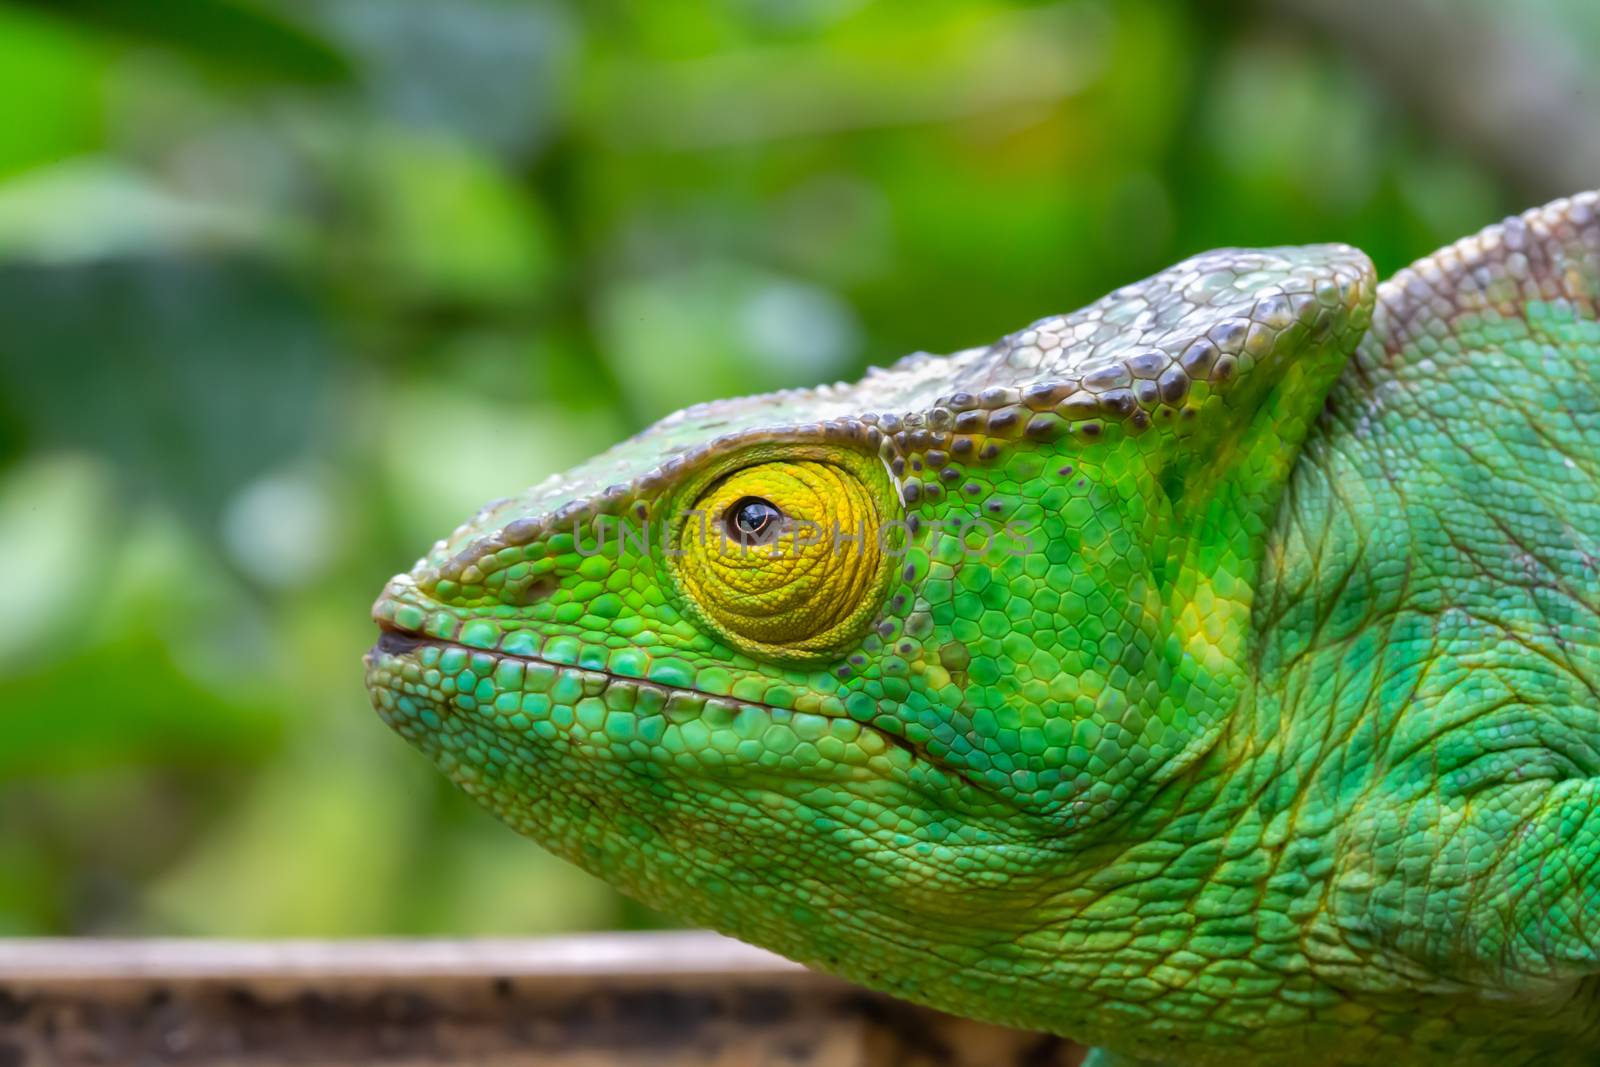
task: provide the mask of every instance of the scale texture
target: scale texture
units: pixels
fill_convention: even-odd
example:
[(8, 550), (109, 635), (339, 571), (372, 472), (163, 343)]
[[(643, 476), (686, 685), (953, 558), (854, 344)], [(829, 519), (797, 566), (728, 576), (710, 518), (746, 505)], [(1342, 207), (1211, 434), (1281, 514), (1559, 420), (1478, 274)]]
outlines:
[(1366, 256), (1345, 246), (1213, 251), (979, 350), (909, 357), (858, 382), (699, 405), (520, 495), (491, 504), (389, 584), (373, 610), (382, 634), (366, 665), (377, 712), (472, 795), (522, 832), (656, 907), (882, 990), (954, 1012), (1096, 1043), (1095, 1064), (1600, 1065), (1600, 198), (1591, 192), (1509, 219), (1378, 284)]

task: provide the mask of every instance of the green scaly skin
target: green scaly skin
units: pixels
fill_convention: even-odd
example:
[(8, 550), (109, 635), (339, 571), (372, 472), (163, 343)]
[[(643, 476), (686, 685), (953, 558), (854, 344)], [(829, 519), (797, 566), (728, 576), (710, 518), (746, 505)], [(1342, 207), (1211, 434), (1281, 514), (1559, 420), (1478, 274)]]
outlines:
[[(879, 989), (955, 1012), (1092, 1042), (1102, 1063), (1596, 1065), (1600, 1052), (1600, 197), (1588, 193), (1512, 219), (1376, 285), (1367, 257), (1344, 246), (1213, 252), (980, 350), (908, 358), (857, 383), (701, 405), (681, 412), (586, 464), (481, 512), (390, 583), (374, 610), (384, 634), (367, 661), (371, 697), (385, 721), (509, 824), (651, 905)], [(784, 529), (800, 518), (863, 517), (827, 553), (743, 557), (737, 589), (712, 572), (694, 522), (726, 530), (741, 479), (771, 486)]]

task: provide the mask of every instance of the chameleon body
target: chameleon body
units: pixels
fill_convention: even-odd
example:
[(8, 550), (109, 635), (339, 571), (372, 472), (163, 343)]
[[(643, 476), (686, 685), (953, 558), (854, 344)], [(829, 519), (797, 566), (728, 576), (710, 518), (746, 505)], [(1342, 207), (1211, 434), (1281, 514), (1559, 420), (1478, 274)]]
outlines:
[(373, 704), (389, 724), (510, 825), (656, 907), (871, 986), (958, 1013), (1063, 1034), (1099, 1046), (1096, 1063), (1596, 1065), (1600, 1049), (1600, 197), (1587, 193), (1503, 222), (1378, 284), (1366, 256), (1346, 246), (1214, 251), (980, 349), (909, 357), (858, 382), (697, 405), (522, 495), (491, 504), (390, 583), (374, 609), (382, 637), (366, 662)]

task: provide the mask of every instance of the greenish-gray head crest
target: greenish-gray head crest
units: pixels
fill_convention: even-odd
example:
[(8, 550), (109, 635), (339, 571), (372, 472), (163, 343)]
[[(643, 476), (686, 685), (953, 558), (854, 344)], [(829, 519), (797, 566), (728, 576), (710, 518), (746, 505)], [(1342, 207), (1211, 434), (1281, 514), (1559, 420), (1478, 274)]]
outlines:
[[(423, 575), (466, 566), (473, 556), (590, 514), (621, 511), (719, 454), (766, 441), (833, 441), (864, 447), (905, 468), (916, 449), (942, 451), (970, 460), (987, 447), (993, 453), (1019, 438), (1046, 440), (1075, 434), (1090, 442), (1113, 423), (1134, 434), (1153, 426), (1183, 433), (1204, 411), (1247, 407), (1261, 391), (1280, 384), (1284, 364), (1319, 351), (1324, 341), (1357, 337), (1369, 320), (1374, 281), (1366, 255), (1345, 245), (1219, 251), (1202, 254), (1073, 313), (1045, 318), (989, 346), (938, 356), (918, 352), (857, 381), (705, 403), (680, 411), (590, 461), (513, 496), (494, 502), (433, 548), (417, 569)], [(901, 485), (928, 481), (923, 472), (897, 472)]]

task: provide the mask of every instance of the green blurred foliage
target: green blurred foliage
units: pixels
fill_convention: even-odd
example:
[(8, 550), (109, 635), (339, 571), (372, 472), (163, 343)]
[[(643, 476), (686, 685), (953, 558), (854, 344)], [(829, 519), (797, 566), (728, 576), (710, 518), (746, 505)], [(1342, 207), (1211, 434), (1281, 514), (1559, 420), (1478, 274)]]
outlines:
[[(870, 362), (979, 344), (1211, 246), (1337, 240), (1364, 246), (1386, 271), (1525, 203), (1518, 170), (1436, 132), (1361, 57), (1272, 4), (832, 0), (275, 0), (0, 1), (0, 562), (0, 933), (232, 934), (521, 933), (661, 922), (482, 816), (377, 721), (365, 705), (359, 659), (374, 635), (365, 612), (383, 582), (484, 501), (540, 480), (679, 406), (705, 398), (855, 376)], [(1600, 27), (1584, 3), (1544, 0), (1514, 13), (1479, 5), (1493, 32), (1563, 40), (1590, 65)]]

